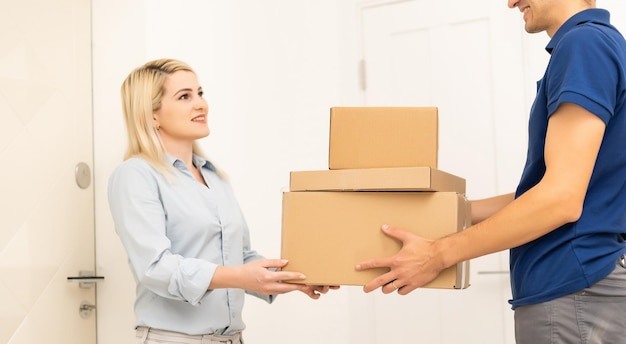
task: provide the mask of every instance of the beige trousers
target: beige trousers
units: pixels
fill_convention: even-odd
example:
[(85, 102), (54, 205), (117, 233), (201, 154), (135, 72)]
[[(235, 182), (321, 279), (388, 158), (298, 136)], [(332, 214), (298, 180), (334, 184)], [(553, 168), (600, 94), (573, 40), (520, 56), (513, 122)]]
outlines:
[(138, 327), (136, 330), (136, 338), (138, 344), (216, 344), (243, 344), (243, 340), (240, 333), (232, 336), (210, 335), (189, 335), (181, 333), (156, 329), (145, 327)]

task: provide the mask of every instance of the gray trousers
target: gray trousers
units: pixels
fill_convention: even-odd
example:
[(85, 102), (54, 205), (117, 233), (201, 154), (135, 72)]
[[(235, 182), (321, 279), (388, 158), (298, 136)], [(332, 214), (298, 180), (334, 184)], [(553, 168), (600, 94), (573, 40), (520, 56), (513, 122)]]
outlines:
[(626, 263), (621, 256), (613, 272), (607, 277), (590, 287), (563, 297), (544, 303), (517, 307), (514, 314), (515, 320), (515, 335), (517, 344), (613, 344), (626, 343)]

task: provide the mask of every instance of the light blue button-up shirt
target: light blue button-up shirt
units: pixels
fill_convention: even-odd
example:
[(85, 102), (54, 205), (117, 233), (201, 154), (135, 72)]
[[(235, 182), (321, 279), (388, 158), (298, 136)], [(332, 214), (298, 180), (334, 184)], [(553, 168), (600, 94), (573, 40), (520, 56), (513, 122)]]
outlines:
[[(211, 163), (198, 156), (193, 157), (194, 164), (201, 172), (209, 187), (198, 182), (182, 161), (168, 155), (168, 161), (176, 170), (167, 178), (142, 158), (132, 158), (125, 161), (114, 171), (109, 180), (108, 197), (116, 231), (128, 255), (130, 267), (137, 283), (135, 304), (136, 326), (144, 326), (190, 334), (213, 334), (228, 335), (242, 331), (245, 326), (241, 318), (245, 292), (240, 289), (207, 289), (218, 265), (237, 266), (263, 257), (251, 249), (248, 228), (232, 190), (226, 181), (219, 176)], [(254, 295), (269, 301), (273, 301), (273, 296)]]

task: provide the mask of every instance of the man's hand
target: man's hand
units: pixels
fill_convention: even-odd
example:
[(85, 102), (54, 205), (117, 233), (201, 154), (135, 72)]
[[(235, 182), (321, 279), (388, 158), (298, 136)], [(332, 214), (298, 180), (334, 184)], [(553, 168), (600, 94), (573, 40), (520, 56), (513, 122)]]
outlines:
[(434, 241), (425, 239), (407, 231), (391, 227), (383, 224), (382, 229), (385, 234), (402, 242), (402, 248), (396, 255), (389, 257), (372, 259), (367, 261), (362, 262), (356, 265), (356, 270), (363, 270), (375, 268), (389, 268), (390, 271), (377, 277), (364, 286), (364, 292), (370, 292), (380, 287), (383, 293), (387, 294), (393, 292), (397, 289), (399, 294), (405, 295), (435, 279), (444, 268), (443, 264), (435, 248)]

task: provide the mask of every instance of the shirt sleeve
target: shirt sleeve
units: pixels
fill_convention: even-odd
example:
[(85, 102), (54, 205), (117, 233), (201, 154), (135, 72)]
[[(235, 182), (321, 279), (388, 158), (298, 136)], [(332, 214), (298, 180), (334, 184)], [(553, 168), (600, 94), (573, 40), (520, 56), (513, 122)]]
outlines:
[(114, 172), (109, 179), (108, 190), (108, 200), (117, 233), (128, 255), (130, 265), (137, 282), (152, 292), (163, 297), (188, 302), (196, 306), (205, 294), (213, 276), (217, 265), (201, 259), (187, 258), (171, 252), (171, 243), (167, 236), (166, 214), (160, 196), (157, 172), (146, 162), (137, 159), (127, 161)]
[[(256, 251), (251, 248), (251, 244), (249, 228), (244, 219), (244, 224), (243, 243), (243, 264), (264, 258), (266, 258), (260, 254)], [(250, 291), (246, 291), (246, 294), (256, 297), (265, 301), (271, 304), (275, 300), (277, 296), (273, 294), (269, 295), (266, 295)], [(241, 214), (242, 219), (245, 217)], [(229, 186), (230, 191), (232, 191)]]

